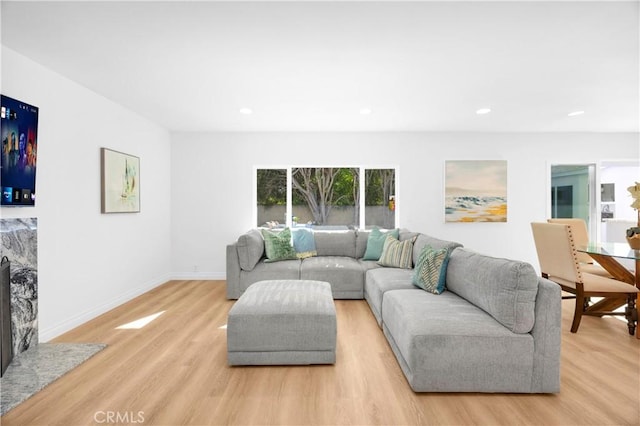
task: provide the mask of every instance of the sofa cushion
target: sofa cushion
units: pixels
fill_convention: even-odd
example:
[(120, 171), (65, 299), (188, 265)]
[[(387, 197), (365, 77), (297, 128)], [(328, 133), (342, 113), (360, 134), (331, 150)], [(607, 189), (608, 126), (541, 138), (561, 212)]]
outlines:
[(316, 256), (317, 254), (315, 243), (315, 240), (313, 232), (307, 229), (297, 229), (292, 232), (292, 236), (293, 246), (297, 257), (301, 259)]
[(379, 265), (377, 261), (359, 259), (359, 263), (360, 263), (365, 273), (369, 270), (372, 269), (378, 269), (385, 268), (380, 265)]
[(417, 238), (420, 234), (421, 233), (410, 231), (404, 228), (399, 230), (399, 235), (398, 239), (401, 241), (407, 240), (411, 239), (415, 237)]
[[(404, 289), (410, 289), (419, 292), (423, 291), (414, 286), (411, 281), (413, 271), (407, 269), (391, 268), (377, 267), (379, 268), (370, 269), (365, 273), (364, 296), (369, 305), (371, 310), (379, 325), (382, 325), (382, 306), (385, 293), (391, 290)], [(363, 263), (370, 261), (361, 261)]]
[(387, 235), (392, 235), (395, 239), (399, 239), (399, 229), (395, 229), (385, 232), (380, 231), (380, 229), (376, 227), (371, 230), (368, 236), (366, 250), (363, 259), (366, 260), (379, 260), (382, 253)]
[[(356, 230), (356, 259), (363, 259), (365, 255), (368, 241), (368, 238), (370, 234), (370, 230)], [(376, 261), (379, 259), (375, 259)]]
[(355, 231), (349, 230), (350, 231), (318, 232), (314, 232), (317, 255), (320, 256), (343, 256), (355, 258), (355, 243), (356, 239), (355, 235)]
[(262, 257), (264, 254), (264, 241), (260, 232), (256, 229), (252, 229), (238, 238), (237, 245), (237, 252), (241, 269), (247, 271), (251, 271)]
[(296, 255), (291, 242), (291, 232), (289, 228), (285, 228), (285, 229), (277, 233), (264, 229), (261, 230), (265, 243), (265, 250), (267, 258), (266, 262), (273, 262), (285, 260), (296, 259)]
[(428, 245), (437, 250), (440, 249), (447, 248), (450, 254), (456, 247), (462, 247), (462, 244), (455, 242), (451, 241), (443, 240), (424, 234), (418, 234), (418, 237), (414, 243), (413, 260), (414, 265), (418, 263), (418, 258), (423, 248)]
[(238, 285), (237, 283), (238, 291), (237, 298), (251, 285), (256, 282), (264, 280), (285, 279), (300, 279), (300, 272), (301, 260), (299, 259), (267, 263), (265, 259), (257, 263), (253, 270), (249, 271), (241, 270)]
[(385, 293), (382, 308), (383, 330), (412, 389), (417, 392), (531, 392), (534, 340), (530, 334), (516, 334), (511, 332), (489, 314), (448, 290), (439, 296), (414, 288), (414, 290), (393, 290)]
[(359, 261), (354, 258), (343, 256), (319, 256), (304, 259), (301, 264), (300, 271), (300, 279), (307, 280), (312, 280), (325, 281), (330, 283), (333, 295), (335, 299), (350, 298), (357, 298), (362, 299), (363, 295), (364, 277), (363, 269)]
[(487, 312), (508, 329), (515, 333), (529, 333), (533, 327), (535, 318), (534, 313), (538, 284), (538, 277), (533, 267), (525, 262), (491, 257), (477, 253), (467, 249), (458, 248), (451, 253), (447, 270), (446, 283), (447, 288)]
[(445, 287), (446, 272), (448, 261), (449, 253), (446, 248), (436, 250), (429, 246), (425, 246), (419, 256), (412, 279), (413, 284), (425, 290), (435, 294), (440, 294), (444, 291)]
[(412, 255), (413, 253), (413, 244), (415, 240), (415, 237), (411, 239), (403, 241), (400, 241), (391, 235), (387, 235), (380, 258), (378, 262), (381, 266), (392, 267), (407, 269), (411, 269), (413, 265)]

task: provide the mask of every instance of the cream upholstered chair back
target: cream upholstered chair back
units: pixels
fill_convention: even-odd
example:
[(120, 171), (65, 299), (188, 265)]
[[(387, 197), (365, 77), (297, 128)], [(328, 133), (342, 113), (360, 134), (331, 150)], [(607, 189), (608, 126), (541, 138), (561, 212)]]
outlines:
[[(581, 269), (594, 265), (586, 265), (578, 261), (572, 226), (566, 223), (531, 223), (531, 225), (542, 275), (560, 286), (562, 290), (575, 295), (575, 302), (574, 315), (571, 327), (571, 333), (577, 332), (582, 316), (587, 315), (600, 316), (605, 315), (624, 315), (627, 320), (627, 326), (631, 335), (635, 334), (637, 315), (637, 309), (634, 304), (639, 291), (636, 287), (625, 282), (603, 276), (590, 273)], [(616, 305), (612, 308), (597, 304), (590, 305), (590, 297), (609, 297), (627, 299), (627, 307), (624, 312), (614, 310), (620, 305)]]
[(556, 278), (569, 283), (582, 283), (583, 281), (578, 259), (571, 227), (567, 224), (553, 223), (531, 223), (537, 253), (542, 273), (551, 279)]
[[(589, 241), (589, 236), (586, 222), (582, 219), (578, 218), (553, 218), (548, 220), (549, 223), (557, 223), (570, 225), (574, 240), (575, 246), (586, 246)], [(577, 257), (579, 262), (592, 264), (594, 261), (587, 253), (577, 252)]]

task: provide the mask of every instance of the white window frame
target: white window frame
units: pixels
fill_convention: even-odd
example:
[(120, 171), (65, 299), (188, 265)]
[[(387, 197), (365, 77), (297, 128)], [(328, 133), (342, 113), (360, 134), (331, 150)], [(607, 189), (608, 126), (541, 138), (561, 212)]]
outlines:
[[(253, 167), (252, 186), (252, 201), (253, 205), (252, 212), (252, 219), (253, 227), (257, 227), (257, 171), (262, 169), (281, 170), (285, 169), (287, 172), (287, 201), (285, 210), (286, 214), (285, 226), (292, 227), (292, 214), (293, 210), (292, 201), (292, 169), (309, 167), (318, 168), (358, 168), (360, 177), (365, 176), (365, 170), (378, 169), (393, 169), (395, 174), (394, 176), (395, 184), (395, 201), (394, 218), (395, 228), (399, 228), (400, 208), (400, 191), (399, 166), (381, 165), (377, 165), (373, 166), (369, 165), (335, 165), (329, 166), (307, 165), (294, 166), (272, 165), (257, 165)], [(365, 217), (365, 185), (360, 181), (359, 189), (360, 193), (359, 220), (358, 229), (365, 229), (366, 218)]]

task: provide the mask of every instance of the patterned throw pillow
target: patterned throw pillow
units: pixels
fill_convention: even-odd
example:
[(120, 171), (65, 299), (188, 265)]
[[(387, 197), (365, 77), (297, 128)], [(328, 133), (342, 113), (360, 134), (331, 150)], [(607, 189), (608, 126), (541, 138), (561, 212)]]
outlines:
[(379, 228), (376, 227), (371, 230), (367, 240), (367, 245), (365, 253), (363, 260), (379, 260), (381, 256), (383, 249), (384, 243), (386, 239), (387, 235), (392, 235), (395, 239), (399, 239), (399, 229), (394, 229), (387, 232), (381, 232)]
[(378, 264), (382, 266), (410, 269), (412, 268), (412, 264), (413, 244), (416, 240), (417, 236), (407, 240), (401, 241), (391, 235), (387, 235)]
[(291, 232), (289, 228), (285, 228), (284, 230), (277, 233), (264, 229), (261, 230), (265, 243), (266, 262), (272, 262), (284, 260), (297, 259), (296, 255), (291, 242)]
[(317, 256), (314, 234), (310, 230), (306, 229), (297, 229), (292, 232), (293, 238), (293, 246), (297, 257), (301, 259), (309, 257)]
[(444, 291), (446, 278), (446, 272), (449, 256), (449, 251), (445, 248), (438, 250), (433, 249), (432, 247), (427, 245), (423, 249), (420, 254), (418, 260), (412, 280), (413, 284), (425, 290), (435, 294), (440, 294)]

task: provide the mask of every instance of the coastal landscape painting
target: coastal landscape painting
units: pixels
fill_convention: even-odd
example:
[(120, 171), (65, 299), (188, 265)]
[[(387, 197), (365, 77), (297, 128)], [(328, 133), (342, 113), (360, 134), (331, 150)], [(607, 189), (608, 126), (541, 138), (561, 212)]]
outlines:
[(445, 222), (507, 222), (507, 160), (454, 160), (445, 162)]

